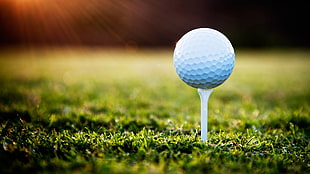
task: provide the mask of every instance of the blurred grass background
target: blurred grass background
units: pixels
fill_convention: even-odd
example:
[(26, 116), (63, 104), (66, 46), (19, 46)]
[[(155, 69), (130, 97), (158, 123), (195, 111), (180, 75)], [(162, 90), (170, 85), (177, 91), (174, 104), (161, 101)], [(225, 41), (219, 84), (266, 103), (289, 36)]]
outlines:
[[(148, 110), (154, 108), (154, 113), (161, 108), (166, 110), (167, 117), (183, 116), (190, 115), (191, 121), (196, 123), (198, 118), (191, 118), (199, 115), (199, 102), (196, 90), (186, 85), (179, 79), (174, 71), (172, 56), (172, 50), (147, 50), (131, 53), (123, 50), (80, 49), (82, 50), (60, 49), (53, 50), (47, 50), (16, 52), (9, 51), (1, 53), (1, 69), (2, 89), (10, 91), (2, 91), (2, 100), (10, 104), (21, 103), (24, 109), (39, 112), (42, 107), (49, 110), (41, 111), (48, 115), (58, 113), (67, 108), (71, 111), (76, 109), (80, 112), (87, 112), (87, 107), (102, 109), (120, 110), (126, 108), (122, 113), (126, 114), (128, 110), (135, 112), (139, 110)], [(266, 119), (270, 113), (264, 113), (266, 109), (273, 111), (286, 109), (291, 110), (308, 109), (309, 101), (309, 52), (297, 50), (291, 51), (273, 50), (263, 51), (237, 50), (236, 57), (236, 66), (230, 78), (214, 92), (210, 102), (210, 115), (215, 114), (211, 119), (229, 119), (235, 116), (241, 117), (240, 113), (247, 112), (241, 115), (249, 120), (251, 115), (256, 119)], [(216, 114), (223, 114), (223, 109), (228, 109), (225, 117)], [(10, 105), (8, 109), (15, 109)], [(17, 105), (17, 111), (21, 105)]]

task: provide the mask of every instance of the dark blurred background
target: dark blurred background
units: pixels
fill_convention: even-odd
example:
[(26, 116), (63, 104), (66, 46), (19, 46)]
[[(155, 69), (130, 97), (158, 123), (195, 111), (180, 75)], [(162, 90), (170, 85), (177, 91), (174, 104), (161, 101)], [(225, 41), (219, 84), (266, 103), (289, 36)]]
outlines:
[(291, 1), (257, 1), (239, 0), (235, 1), (223, 0), (121, 0), (0, 0), (0, 46), (22, 46), (26, 45), (41, 46), (109, 46), (132, 47), (149, 47), (153, 46), (164, 47), (173, 47), (175, 43), (183, 34), (192, 29), (200, 27), (209, 27), (219, 30), (229, 38), (236, 47), (254, 48), (279, 47), (310, 47), (308, 5), (297, 0)]

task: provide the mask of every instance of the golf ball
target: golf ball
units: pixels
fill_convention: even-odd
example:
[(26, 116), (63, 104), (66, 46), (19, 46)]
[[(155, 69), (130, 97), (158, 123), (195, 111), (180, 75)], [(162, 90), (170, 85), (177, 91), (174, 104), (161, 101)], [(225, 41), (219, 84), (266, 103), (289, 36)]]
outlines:
[(230, 75), (234, 67), (235, 57), (234, 50), (229, 40), (221, 33), (213, 29), (207, 28), (200, 28), (187, 32), (177, 43), (174, 52), (174, 66), (179, 77), (187, 84), (195, 88), (210, 89), (218, 86), (224, 82)]

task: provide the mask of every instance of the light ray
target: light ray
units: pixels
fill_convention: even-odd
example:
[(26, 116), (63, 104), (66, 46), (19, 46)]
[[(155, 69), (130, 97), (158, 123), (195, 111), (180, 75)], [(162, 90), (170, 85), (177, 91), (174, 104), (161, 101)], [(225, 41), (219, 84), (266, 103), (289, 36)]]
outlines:
[(142, 44), (147, 43), (151, 43), (152, 39), (160, 37), (164, 38), (169, 36), (170, 27), (175, 24), (171, 22), (171, 26), (159, 26), (163, 29), (157, 31), (159, 21), (166, 15), (157, 12), (160, 10), (165, 11), (163, 4), (156, 1), (151, 1), (147, 2), (134, 0), (130, 1), (86, 0), (74, 0), (70, 1), (56, 0), (11, 0), (7, 2), (12, 4), (15, 18), (16, 26), (19, 32), (17, 33), (22, 43), (31, 44), (55, 44), (100, 45), (104, 44), (111, 45), (120, 45), (127, 46), (132, 44), (136, 47), (138, 41)]

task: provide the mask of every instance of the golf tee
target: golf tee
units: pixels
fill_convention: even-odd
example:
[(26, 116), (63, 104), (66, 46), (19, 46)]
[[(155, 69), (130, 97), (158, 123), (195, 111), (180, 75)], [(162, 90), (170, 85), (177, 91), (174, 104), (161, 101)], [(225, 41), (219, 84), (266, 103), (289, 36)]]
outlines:
[(201, 103), (201, 138), (202, 142), (206, 142), (208, 138), (207, 139), (208, 125), (208, 102), (211, 92), (212, 94), (213, 89), (200, 89), (199, 87), (198, 92), (200, 97)]

